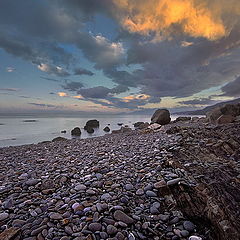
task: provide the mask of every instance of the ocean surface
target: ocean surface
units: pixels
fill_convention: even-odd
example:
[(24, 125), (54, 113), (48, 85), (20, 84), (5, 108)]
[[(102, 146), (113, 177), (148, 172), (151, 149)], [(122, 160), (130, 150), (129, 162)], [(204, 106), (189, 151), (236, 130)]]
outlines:
[[(123, 123), (123, 126), (127, 125), (133, 129), (133, 123), (140, 121), (143, 122), (150, 122), (151, 116), (147, 115), (112, 115), (84, 117), (80, 116), (39, 116), (35, 115), (33, 116), (29, 115), (21, 116), (0, 116), (0, 147), (12, 146), (36, 143), (52, 140), (54, 138), (59, 136), (64, 137), (70, 139), (72, 138), (70, 132), (75, 127), (80, 127), (82, 132), (81, 137), (82, 139), (86, 138), (90, 138), (104, 135), (109, 133), (104, 132), (103, 128), (110, 124), (109, 126), (111, 130), (116, 130), (122, 128), (117, 123)], [(100, 123), (100, 127), (92, 134), (88, 134), (83, 128), (86, 122), (91, 119), (97, 119)], [(176, 119), (177, 115), (171, 115), (172, 120)], [(66, 130), (68, 132), (65, 134), (61, 133), (62, 130)]]

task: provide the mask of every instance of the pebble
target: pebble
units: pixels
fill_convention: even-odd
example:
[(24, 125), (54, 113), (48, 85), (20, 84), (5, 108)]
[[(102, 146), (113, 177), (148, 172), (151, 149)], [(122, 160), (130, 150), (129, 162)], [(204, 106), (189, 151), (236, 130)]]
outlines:
[(146, 191), (146, 195), (149, 197), (157, 197), (157, 194), (155, 192), (151, 191), (147, 190), (149, 191)]
[(108, 225), (107, 228), (107, 233), (110, 235), (115, 235), (118, 231), (116, 227), (112, 225)]
[(0, 214), (0, 221), (3, 221), (9, 218), (9, 214), (5, 212), (1, 213)]
[(192, 232), (195, 230), (196, 226), (190, 221), (184, 221), (183, 224), (183, 226), (187, 231)]
[(88, 225), (88, 229), (93, 232), (100, 231), (101, 231), (102, 227), (103, 226), (99, 223), (91, 223)]
[(178, 184), (182, 179), (181, 178), (177, 178), (172, 180), (167, 181), (167, 185), (170, 186)]
[(57, 213), (50, 213), (49, 215), (50, 219), (55, 220), (61, 220), (63, 218), (61, 214)]
[(126, 214), (120, 210), (118, 210), (114, 212), (114, 218), (119, 221), (121, 221), (127, 224), (131, 224), (134, 223), (134, 220)]

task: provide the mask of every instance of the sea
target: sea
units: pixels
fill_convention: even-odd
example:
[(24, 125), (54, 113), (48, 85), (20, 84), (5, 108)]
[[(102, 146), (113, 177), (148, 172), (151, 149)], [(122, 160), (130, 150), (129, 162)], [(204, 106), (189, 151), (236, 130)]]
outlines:
[[(15, 116), (0, 115), (0, 147), (15, 146), (29, 144), (33, 144), (38, 143), (44, 141), (50, 141), (55, 138), (61, 136), (70, 139), (72, 138), (71, 134), (71, 130), (75, 127), (80, 127), (82, 133), (80, 137), (81, 139), (102, 136), (106, 134), (110, 134), (103, 131), (104, 127), (109, 126), (111, 130), (117, 130), (121, 128), (118, 124), (126, 125), (132, 128), (134, 123), (139, 121), (144, 122), (150, 122), (151, 116), (147, 115), (129, 115), (126, 114), (122, 115), (99, 115), (88, 117), (90, 116), (58, 116), (50, 115), (52, 116), (30, 115), (19, 115)], [(100, 123), (100, 127), (96, 129), (93, 134), (88, 134), (83, 128), (89, 119), (97, 119)], [(179, 116), (175, 115), (171, 115), (172, 120), (176, 119)], [(60, 132), (66, 130), (66, 133), (62, 133)]]

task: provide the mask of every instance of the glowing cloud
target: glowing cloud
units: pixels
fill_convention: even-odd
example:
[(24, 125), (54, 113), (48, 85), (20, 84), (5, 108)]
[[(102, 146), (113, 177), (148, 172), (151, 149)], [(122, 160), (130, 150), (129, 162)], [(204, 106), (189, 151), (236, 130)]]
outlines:
[(80, 95), (76, 95), (78, 96), (73, 96), (73, 98), (78, 99), (84, 99), (84, 97)]
[(67, 97), (68, 96), (67, 93), (63, 92), (58, 92), (58, 94), (57, 92), (58, 96), (63, 97)]
[[(234, 23), (233, 16), (240, 14), (240, 2), (236, 0), (159, 0), (113, 0), (115, 5), (119, 10), (118, 18), (123, 27), (132, 32), (136, 32), (145, 35), (152, 33), (155, 33), (157, 38), (160, 39), (164, 36), (168, 36), (174, 32), (179, 31), (193, 37), (203, 37), (213, 41), (228, 35)], [(231, 19), (226, 19), (226, 15), (231, 12)]]
[(122, 98), (124, 102), (129, 102), (133, 100), (145, 100), (150, 98), (150, 96), (145, 94), (140, 94), (136, 95), (130, 95)]

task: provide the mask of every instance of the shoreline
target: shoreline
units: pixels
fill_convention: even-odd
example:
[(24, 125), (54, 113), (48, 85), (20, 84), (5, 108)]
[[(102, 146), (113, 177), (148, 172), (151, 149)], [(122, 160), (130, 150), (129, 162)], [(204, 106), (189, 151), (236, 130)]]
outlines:
[(238, 200), (240, 185), (237, 180), (240, 176), (239, 155), (240, 138), (237, 134), (240, 130), (240, 123), (221, 125), (212, 125), (199, 122), (185, 122), (166, 125), (158, 131), (148, 130), (138, 130), (127, 133), (109, 134), (93, 138), (5, 147), (0, 149), (0, 204), (0, 235), (7, 232), (5, 225), (13, 232), (7, 234), (15, 234), (13, 239), (29, 239), (33, 240), (46, 239), (72, 240), (93, 239), (98, 236), (104, 239), (110, 238), (123, 239), (154, 239), (161, 236), (165, 239), (187, 239), (194, 235), (196, 240), (205, 239), (236, 239), (239, 234), (239, 222), (237, 210), (240, 204)]

